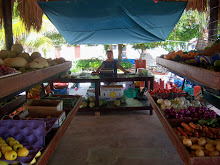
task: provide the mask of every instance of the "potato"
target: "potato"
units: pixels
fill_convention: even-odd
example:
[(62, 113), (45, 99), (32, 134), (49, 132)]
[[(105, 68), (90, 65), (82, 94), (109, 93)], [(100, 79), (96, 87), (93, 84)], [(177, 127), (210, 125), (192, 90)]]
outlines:
[(190, 137), (191, 140), (193, 144), (197, 144), (198, 140), (198, 138), (196, 137)]
[(216, 146), (216, 150), (220, 152), (220, 144), (219, 142)]
[(183, 144), (189, 147), (192, 145), (192, 141), (191, 140), (186, 138), (186, 139), (183, 140)]
[(205, 156), (204, 152), (201, 150), (196, 150), (196, 156), (201, 157)]
[(216, 145), (219, 144), (220, 144), (220, 139), (216, 139), (215, 141)]
[(188, 139), (184, 136), (181, 136), (182, 142), (184, 139)]
[(204, 147), (197, 145), (193, 144), (195, 145), (191, 145), (190, 148), (193, 150), (203, 150), (204, 148)]
[(219, 156), (219, 152), (217, 151), (214, 151), (210, 152), (209, 156)]
[(190, 152), (191, 156), (196, 156), (196, 151), (192, 151)]
[(205, 138), (205, 139), (207, 143), (207, 144), (211, 144), (215, 146), (216, 144), (216, 142), (215, 141), (208, 138)]
[(198, 145), (201, 146), (205, 146), (206, 142), (207, 141), (203, 138), (199, 138), (198, 141)]
[(213, 152), (211, 151), (215, 151), (215, 148), (213, 144), (208, 143), (208, 144), (205, 145), (205, 149), (208, 151)]
[(210, 153), (211, 152), (204, 149), (203, 152), (204, 152), (205, 156), (209, 156)]

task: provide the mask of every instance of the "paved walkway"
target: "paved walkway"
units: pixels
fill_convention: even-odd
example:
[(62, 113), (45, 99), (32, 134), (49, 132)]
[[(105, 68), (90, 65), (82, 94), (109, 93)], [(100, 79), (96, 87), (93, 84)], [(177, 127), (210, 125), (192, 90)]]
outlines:
[(123, 113), (118, 113), (109, 115), (97, 116), (82, 115), (78, 114), (74, 117), (57, 148), (48, 163), (50, 165), (122, 165), (145, 165), (149, 164), (160, 165), (184, 165), (178, 153), (169, 138), (160, 122), (155, 114), (151, 116), (148, 111), (137, 112)]

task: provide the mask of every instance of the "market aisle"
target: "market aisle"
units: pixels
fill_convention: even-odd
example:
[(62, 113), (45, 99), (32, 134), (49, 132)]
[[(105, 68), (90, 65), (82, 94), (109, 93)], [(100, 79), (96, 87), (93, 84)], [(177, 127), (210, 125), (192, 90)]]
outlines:
[(142, 112), (134, 112), (123, 114), (115, 114), (100, 116), (78, 115), (74, 117), (57, 148), (48, 163), (50, 165), (122, 165), (142, 165), (151, 164), (158, 165), (163, 164), (172, 165), (183, 165), (182, 161), (156, 115), (151, 116)]

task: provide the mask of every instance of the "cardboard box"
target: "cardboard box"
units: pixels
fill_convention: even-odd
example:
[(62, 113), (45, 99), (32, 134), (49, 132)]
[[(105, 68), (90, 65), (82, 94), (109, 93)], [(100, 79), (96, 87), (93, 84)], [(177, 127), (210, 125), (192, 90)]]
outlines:
[(62, 111), (63, 109), (63, 101), (61, 100), (52, 100), (40, 99), (38, 100), (32, 100), (27, 102), (23, 105), (23, 109), (26, 110), (31, 110), (29, 109), (33, 110), (31, 109), (36, 110), (49, 110)]
[(57, 120), (54, 124), (52, 128), (56, 128), (60, 127), (66, 118), (66, 114), (65, 111), (55, 111), (40, 109), (42, 110), (36, 110), (30, 109), (25, 111), (19, 115), (21, 119), (22, 118), (57, 118)]
[(118, 98), (124, 97), (123, 96), (123, 91), (124, 93), (123, 85), (112, 85), (108, 86), (103, 86), (101, 87), (101, 91), (100, 93), (102, 98), (105, 98), (109, 101), (113, 101), (117, 99)]

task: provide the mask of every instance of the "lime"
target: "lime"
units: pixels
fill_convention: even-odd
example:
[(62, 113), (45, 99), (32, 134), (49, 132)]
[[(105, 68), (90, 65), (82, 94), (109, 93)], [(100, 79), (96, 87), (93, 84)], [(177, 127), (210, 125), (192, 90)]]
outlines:
[(220, 67), (220, 60), (216, 60), (214, 63), (215, 68), (216, 67)]

